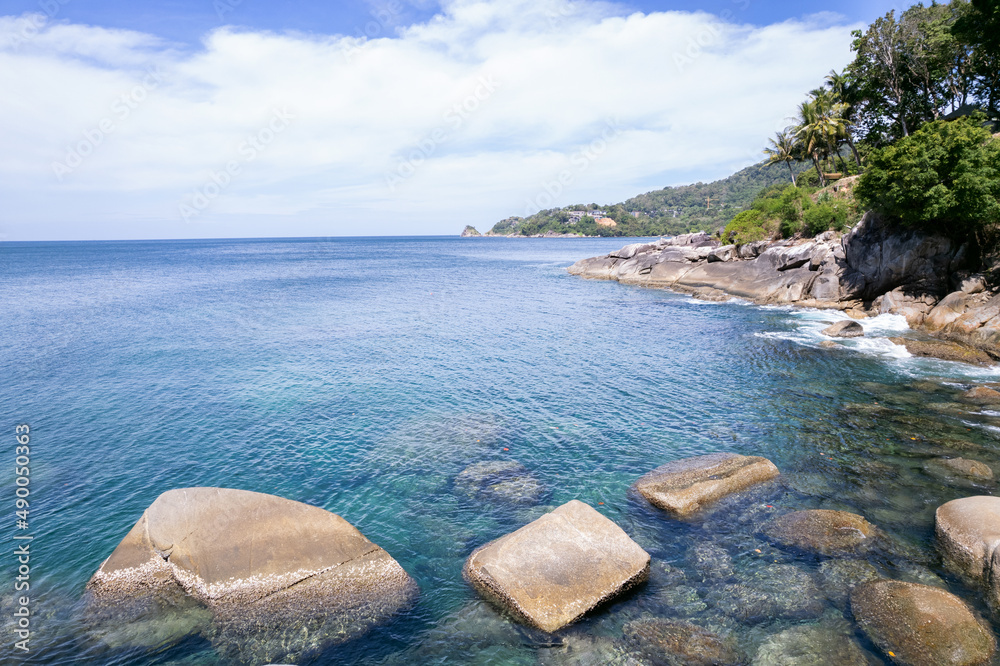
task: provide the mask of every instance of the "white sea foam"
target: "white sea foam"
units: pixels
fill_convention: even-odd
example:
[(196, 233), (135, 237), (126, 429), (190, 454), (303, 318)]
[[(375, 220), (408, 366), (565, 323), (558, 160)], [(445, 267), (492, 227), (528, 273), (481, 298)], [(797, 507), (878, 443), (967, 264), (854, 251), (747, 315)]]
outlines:
[(832, 338), (821, 333), (827, 326), (838, 321), (852, 319), (839, 310), (825, 310), (787, 306), (763, 306), (770, 310), (787, 311), (792, 320), (798, 324), (793, 330), (759, 333), (760, 337), (788, 341), (810, 347), (818, 347), (823, 341), (834, 340), (840, 348), (882, 358), (891, 363), (898, 372), (911, 377), (939, 376), (944, 375), (962, 379), (975, 380), (994, 378), (1000, 374), (1000, 366), (980, 367), (948, 361), (912, 356), (904, 346), (893, 343), (889, 338), (911, 331), (904, 316), (893, 314), (884, 314), (858, 321), (865, 329), (865, 336), (854, 338)]

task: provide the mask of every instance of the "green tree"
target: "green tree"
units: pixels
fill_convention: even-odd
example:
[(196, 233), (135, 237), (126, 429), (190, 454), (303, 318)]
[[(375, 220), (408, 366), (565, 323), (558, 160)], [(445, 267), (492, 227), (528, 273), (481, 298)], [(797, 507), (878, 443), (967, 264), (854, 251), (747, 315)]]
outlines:
[(774, 138), (769, 139), (770, 146), (765, 148), (764, 152), (768, 157), (767, 164), (785, 163), (788, 168), (793, 186), (796, 184), (796, 178), (791, 163), (798, 160), (798, 150), (796, 144), (794, 131), (789, 127), (784, 130), (776, 133)]
[(1000, 142), (991, 139), (990, 132), (981, 126), (981, 119), (964, 118), (954, 121), (933, 121), (910, 136), (870, 154), (868, 168), (855, 187), (855, 195), (863, 205), (904, 225), (957, 238), (983, 241), (990, 228), (1000, 223)]
[(970, 52), (969, 69), (973, 75), (972, 86), (974, 92), (987, 108), (994, 120), (1000, 119), (1000, 0), (971, 0), (967, 9), (956, 20), (952, 30), (957, 40), (967, 46)]

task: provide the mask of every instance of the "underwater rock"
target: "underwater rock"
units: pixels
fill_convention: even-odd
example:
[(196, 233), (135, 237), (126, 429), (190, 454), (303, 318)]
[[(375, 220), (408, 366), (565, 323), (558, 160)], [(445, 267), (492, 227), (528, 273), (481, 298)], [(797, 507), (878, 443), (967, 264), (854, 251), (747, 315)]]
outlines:
[(793, 565), (773, 563), (743, 577), (738, 583), (723, 586), (711, 593), (710, 598), (722, 612), (744, 624), (757, 624), (780, 619), (800, 620), (817, 617), (823, 612), (825, 597), (809, 573)]
[(851, 590), (859, 584), (881, 578), (876, 568), (867, 561), (855, 559), (832, 559), (823, 561), (819, 568), (819, 575), (825, 592), (828, 599), (841, 610), (846, 610)]
[(938, 477), (944, 477), (957, 475), (976, 480), (992, 480), (994, 476), (992, 469), (984, 463), (959, 457), (954, 458), (939, 458), (927, 461), (923, 467), (926, 472)]
[(835, 323), (823, 329), (820, 333), (832, 337), (838, 337), (847, 338), (864, 336), (864, 329), (862, 325), (856, 321), (850, 320), (842, 320)]
[(536, 504), (545, 492), (540, 482), (522, 465), (515, 461), (484, 461), (465, 468), (454, 480), (454, 486), (456, 491), (470, 498), (490, 502), (503, 502), (521, 504)]
[(710, 542), (701, 542), (688, 549), (687, 558), (692, 567), (700, 574), (703, 580), (716, 580), (730, 578), (734, 573), (732, 557), (727, 551), (717, 545)]
[(962, 399), (974, 404), (981, 405), (1000, 404), (1000, 391), (984, 386), (979, 386), (971, 389), (962, 394)]
[(865, 652), (858, 643), (849, 633), (818, 625), (806, 625), (793, 627), (771, 636), (760, 646), (752, 663), (753, 666), (868, 666), (872, 663)]
[(619, 642), (607, 636), (572, 635), (565, 637), (561, 645), (543, 648), (538, 651), (538, 666), (647, 666), (631, 656)]
[(651, 471), (636, 481), (632, 488), (653, 505), (678, 517), (689, 516), (718, 499), (772, 479), (778, 476), (779, 472), (772, 462), (764, 458), (755, 456), (744, 456), (728, 453), (716, 453), (674, 461)]
[(246, 661), (267, 662), (301, 655), (359, 635), (411, 604), (418, 592), (416, 584), (388, 553), (373, 543), (341, 517), (317, 507), (266, 494), (222, 488), (186, 488), (164, 492), (151, 505), (87, 584), (89, 611), (92, 617), (119, 623), (148, 616), (149, 600), (181, 594), (204, 605), (212, 614), (212, 626), (207, 634), (223, 656)]
[(656, 666), (738, 666), (746, 664), (745, 657), (739, 652), (734, 640), (719, 635), (697, 625), (685, 622), (653, 618), (630, 622), (624, 628), (625, 641), (647, 662)]
[(910, 666), (922, 666), (942, 664), (971, 666), (989, 663), (996, 650), (996, 640), (992, 633), (960, 598), (942, 589), (894, 580), (883, 579), (858, 585), (851, 594), (851, 610), (860, 627), (874, 644), (891, 658), (894, 663)]
[(463, 570), (464, 576), (484, 598), (508, 610), (525, 623), (548, 632), (553, 632), (573, 622), (593, 608), (647, 579), (650, 566), (650, 556), (613, 522), (582, 502), (572, 500), (533, 522), (477, 549), (468, 557)]
[(1000, 497), (976, 496), (953, 500), (944, 504), (937, 509), (935, 516), (936, 534), (947, 566), (984, 590), (987, 601), (994, 611), (1000, 610), (1000, 528)]
[(765, 536), (777, 545), (786, 548), (829, 557), (839, 557), (862, 554), (871, 546), (877, 534), (876, 528), (861, 516), (843, 511), (823, 510), (805, 510), (786, 514), (772, 520), (764, 526), (762, 531)]

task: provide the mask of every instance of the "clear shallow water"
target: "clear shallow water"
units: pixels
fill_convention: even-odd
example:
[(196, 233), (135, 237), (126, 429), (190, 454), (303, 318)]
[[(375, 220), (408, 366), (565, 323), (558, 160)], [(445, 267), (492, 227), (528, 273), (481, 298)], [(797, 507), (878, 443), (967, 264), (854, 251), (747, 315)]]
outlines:
[[(975, 604), (977, 598), (942, 571), (933, 547), (933, 511), (956, 496), (993, 493), (996, 485), (930, 474), (923, 465), (934, 456), (963, 455), (1000, 468), (1000, 415), (961, 403), (956, 396), (973, 384), (1000, 380), (996, 371), (910, 357), (886, 339), (906, 326), (888, 316), (866, 324), (872, 337), (824, 350), (819, 330), (840, 314), (693, 301), (684, 295), (571, 277), (564, 270), (572, 261), (619, 248), (624, 240), (400, 238), (30, 244), (0, 244), (3, 432), (9, 433), (5, 502), (13, 514), (13, 425), (32, 426), (32, 584), (38, 604), (30, 663), (213, 664), (220, 661), (207, 641), (196, 636), (170, 648), (108, 650), (79, 628), (75, 606), (89, 577), (158, 494), (173, 487), (225, 486), (275, 494), (337, 512), (392, 554), (419, 583), (423, 593), (413, 611), (351, 643), (332, 648), (311, 663), (363, 664), (448, 663), (507, 664), (607, 663), (623, 657), (622, 626), (644, 616), (686, 618), (732, 635), (750, 658), (768, 637), (801, 622), (852, 633), (816, 561), (777, 551), (755, 534), (761, 522), (785, 510), (830, 507), (860, 512), (893, 537), (894, 550), (873, 560), (882, 575), (943, 584)], [(573, 498), (595, 505), (654, 555), (653, 580), (625, 600), (599, 611), (553, 640), (518, 628), (480, 602), (461, 579), (461, 565), (472, 549)], [(766, 455), (783, 471), (786, 485), (726, 506), (693, 524), (676, 523), (627, 496), (636, 477), (669, 460), (716, 451)], [(772, 564), (795, 566), (818, 584), (822, 614), (743, 621), (726, 600), (733, 582), (749, 581)], [(454, 478), (468, 465), (486, 460), (518, 460), (546, 489), (536, 503), (510, 504), (470, 499), (454, 487)], [(734, 574), (725, 580), (703, 572), (689, 548), (709, 543), (733, 558)], [(12, 557), (0, 567), (13, 579)]]

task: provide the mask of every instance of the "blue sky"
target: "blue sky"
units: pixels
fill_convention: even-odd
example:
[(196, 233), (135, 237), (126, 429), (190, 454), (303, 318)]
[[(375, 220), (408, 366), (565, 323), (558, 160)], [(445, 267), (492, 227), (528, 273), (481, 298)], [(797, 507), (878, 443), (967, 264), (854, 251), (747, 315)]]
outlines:
[(850, 32), (898, 5), (867, 2), (829, 4), (754, 0), (618, 4), (585, 0), (472, 0), (323, 3), (216, 0), (145, 3), (40, 0), (0, 5), (0, 85), (10, 92), (0, 110), (0, 240), (414, 234), (456, 234), (466, 223), (485, 229), (501, 218), (582, 202), (611, 202), (666, 185), (716, 179), (758, 160), (767, 136), (786, 125), (804, 93), (850, 61)]

